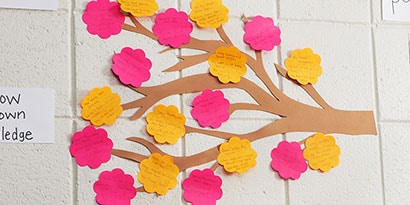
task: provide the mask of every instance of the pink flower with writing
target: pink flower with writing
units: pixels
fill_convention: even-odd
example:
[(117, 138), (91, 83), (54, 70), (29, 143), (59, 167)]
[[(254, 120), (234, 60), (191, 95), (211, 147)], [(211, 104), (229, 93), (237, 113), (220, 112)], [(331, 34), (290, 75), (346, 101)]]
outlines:
[(219, 90), (211, 91), (213, 90), (205, 89), (199, 96), (195, 97), (192, 103), (193, 108), (191, 112), (192, 117), (197, 120), (199, 124), (203, 127), (207, 127), (209, 126), (213, 128), (219, 128), (222, 124), (224, 122), (228, 120), (230, 116), (229, 114), (230, 102), (224, 98), (224, 94)]
[(120, 9), (120, 5), (116, 2), (111, 2), (108, 0), (97, 0), (95, 1), (91, 1), (87, 4), (86, 9), (82, 17), (83, 22), (87, 25), (87, 29), (90, 34), (97, 35), (103, 39), (108, 39), (111, 35), (115, 35), (120, 33), (122, 29), (122, 25), (125, 20), (125, 18)]
[(114, 55), (112, 59), (113, 61), (112, 71), (117, 75), (122, 83), (126, 85), (131, 85), (135, 87), (140, 87), (142, 83), (150, 79), (151, 73), (150, 75), (150, 70), (152, 66), (152, 62), (146, 57), (144, 51), (140, 49), (133, 49), (129, 47), (126, 47), (121, 50), (121, 52)]
[(184, 12), (179, 12), (173, 8), (169, 8), (164, 12), (157, 15), (155, 20), (155, 24), (152, 29), (154, 33), (158, 38), (158, 41), (163, 45), (169, 45), (172, 47), (177, 48), (184, 44), (189, 42), (191, 38), (190, 33), (192, 32), (193, 28), (192, 24), (188, 20), (188, 15)]
[(273, 19), (269, 17), (265, 18), (261, 16), (255, 16), (252, 20), (246, 23), (244, 27), (245, 33), (243, 38), (246, 43), (249, 44), (252, 49), (257, 50), (262, 50), (271, 51), (273, 48), (281, 43), (281, 39), (280, 36), (281, 32), (279, 28), (274, 25)]
[(94, 183), (93, 188), (96, 194), (96, 200), (99, 204), (104, 205), (109, 205), (113, 204), (118, 205), (129, 205), (131, 200), (136, 196), (137, 192), (134, 186), (134, 179), (131, 175), (123, 173), (123, 170), (117, 168), (111, 171), (105, 171), (100, 174), (99, 180)]
[(109, 139), (106, 131), (102, 128), (97, 129), (92, 126), (87, 126), (81, 131), (75, 133), (72, 137), (72, 143), (70, 147), (70, 152), (72, 156), (76, 158), (77, 164), (81, 166), (88, 166), (93, 169), (97, 168), (103, 163), (108, 162), (111, 158), (111, 151), (113, 147), (113, 142)]
[(279, 143), (278, 147), (273, 149), (271, 152), (271, 159), (272, 157), (271, 166), (272, 168), (279, 173), (280, 177), (284, 179), (298, 179), (302, 173), (304, 173), (307, 169), (307, 164), (305, 159), (303, 155), (303, 151), (298, 143), (294, 142), (283, 141)]
[(220, 188), (222, 184), (222, 179), (218, 176), (214, 175), (214, 171), (210, 169), (204, 169), (203, 171), (196, 169), (191, 172), (188, 178), (183, 181), (182, 186), (184, 190), (184, 194), (183, 195), (185, 200), (192, 203), (194, 205), (215, 205), (217, 200), (219, 200), (222, 196), (222, 189)]

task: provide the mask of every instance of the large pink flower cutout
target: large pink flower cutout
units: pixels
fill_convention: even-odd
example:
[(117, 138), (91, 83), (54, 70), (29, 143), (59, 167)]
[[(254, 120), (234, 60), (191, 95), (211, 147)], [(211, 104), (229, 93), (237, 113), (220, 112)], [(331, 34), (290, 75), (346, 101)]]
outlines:
[(131, 200), (135, 197), (137, 193), (134, 184), (134, 179), (131, 175), (123, 173), (123, 170), (117, 168), (111, 171), (105, 171), (100, 174), (99, 180), (95, 182), (93, 188), (96, 194), (96, 200), (99, 204), (104, 205), (113, 205), (111, 204), (120, 205), (129, 205)]
[(272, 159), (271, 166), (274, 170), (278, 172), (280, 176), (284, 179), (298, 179), (302, 173), (304, 173), (307, 169), (307, 165), (306, 161), (303, 156), (303, 151), (300, 146), (297, 142), (293, 142), (281, 141), (276, 149), (275, 147), (271, 152), (271, 157)]
[(229, 114), (230, 102), (224, 98), (224, 94), (219, 90), (213, 91), (206, 88), (199, 96), (195, 97), (192, 103), (193, 108), (191, 112), (192, 117), (197, 120), (202, 127), (207, 127), (209, 126), (213, 128), (219, 128), (222, 124), (224, 122), (228, 120), (230, 116)]
[(246, 23), (244, 27), (245, 33), (243, 38), (246, 43), (249, 44), (252, 49), (257, 50), (262, 50), (271, 51), (273, 48), (281, 43), (280, 35), (281, 33), (280, 29), (274, 25), (273, 19), (269, 17), (265, 18), (261, 16), (256, 16), (250, 21)]
[(217, 200), (219, 200), (222, 196), (222, 189), (220, 188), (222, 184), (222, 179), (218, 176), (214, 175), (213, 170), (209, 169), (204, 169), (203, 171), (196, 169), (190, 173), (189, 177), (184, 180), (182, 184), (184, 191), (183, 195), (185, 200), (192, 203), (194, 205), (215, 205)]
[(109, 139), (106, 131), (102, 128), (97, 129), (92, 126), (87, 126), (81, 131), (75, 133), (72, 138), (72, 143), (70, 147), (70, 152), (72, 156), (76, 158), (77, 164), (81, 166), (88, 166), (94, 169), (99, 167), (103, 163), (108, 162), (111, 158), (111, 151), (113, 147), (113, 142)]
[(126, 85), (131, 85), (135, 87), (140, 87), (142, 83), (150, 79), (151, 73), (150, 75), (150, 70), (152, 66), (152, 62), (146, 57), (144, 51), (140, 49), (133, 49), (129, 47), (126, 47), (121, 50), (121, 52), (114, 55), (112, 59), (113, 61), (112, 71), (117, 75), (122, 83)]
[(188, 15), (184, 12), (179, 12), (173, 8), (169, 8), (164, 13), (160, 13), (156, 16), (155, 23), (152, 30), (153, 30), (154, 34), (158, 37), (158, 41), (163, 45), (169, 45), (172, 47), (177, 48), (184, 44), (189, 42), (191, 38), (190, 33), (192, 32), (193, 28), (192, 24), (188, 20)]
[(122, 24), (124, 23), (125, 19), (124, 15), (121, 13), (120, 6), (117, 2), (111, 2), (108, 0), (99, 0), (95, 1), (91, 1), (87, 4), (86, 9), (81, 19), (87, 24), (87, 29), (90, 34), (97, 35), (103, 39), (108, 39), (111, 35), (115, 35), (120, 33), (122, 29)]

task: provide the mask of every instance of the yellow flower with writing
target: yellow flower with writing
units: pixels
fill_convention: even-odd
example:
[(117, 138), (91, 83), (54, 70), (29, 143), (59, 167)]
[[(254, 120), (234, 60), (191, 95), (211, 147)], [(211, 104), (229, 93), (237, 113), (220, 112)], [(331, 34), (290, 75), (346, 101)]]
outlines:
[(249, 140), (245, 139), (241, 140), (238, 136), (234, 136), (227, 142), (222, 144), (219, 149), (220, 153), (217, 158), (218, 163), (224, 166), (224, 169), (229, 172), (234, 172), (243, 173), (247, 172), (251, 168), (256, 167), (256, 159), (257, 155), (256, 151), (252, 148)]
[(312, 49), (308, 48), (301, 49), (294, 50), (291, 54), (290, 58), (285, 61), (285, 65), (288, 70), (288, 74), (291, 79), (297, 80), (300, 84), (305, 85), (309, 83), (314, 84), (317, 82), (318, 78), (322, 73), (321, 60), (320, 56), (314, 53)]
[(146, 117), (147, 125), (146, 129), (149, 134), (153, 136), (155, 140), (159, 143), (164, 143), (175, 144), (180, 137), (184, 136), (186, 132), (185, 125), (186, 119), (184, 115), (179, 113), (178, 108), (172, 105), (168, 106), (163, 105), (159, 105), (154, 108), (153, 112), (150, 112)]
[(133, 16), (138, 17), (149, 16), (153, 16), (155, 13), (159, 8), (157, 2), (154, 0), (118, 0), (118, 3), (120, 3), (120, 6), (123, 11), (131, 13)]
[(339, 156), (341, 152), (339, 147), (336, 143), (334, 137), (329, 135), (325, 135), (319, 132), (313, 136), (308, 138), (305, 142), (306, 147), (303, 152), (304, 157), (308, 162), (310, 168), (316, 170), (320, 170), (324, 172), (328, 171), (332, 168), (337, 166), (339, 163)]
[(200, 27), (206, 28), (207, 27), (213, 28), (217, 28), (228, 21), (228, 15), (229, 11), (227, 7), (226, 7), (222, 4), (222, 0), (194, 0), (191, 2), (191, 6), (192, 10), (189, 16), (190, 16), (191, 20), (196, 22), (196, 24)]
[(246, 65), (246, 55), (240, 52), (240, 50), (233, 46), (227, 47), (222, 46), (217, 49), (215, 53), (208, 58), (208, 62), (210, 66), (210, 72), (213, 76), (217, 77), (219, 81), (225, 84), (231, 82), (238, 83), (243, 75), (245, 75), (247, 70)]
[(143, 184), (144, 188), (149, 194), (154, 192), (158, 194), (163, 195), (167, 193), (169, 189), (175, 188), (178, 182), (177, 179), (177, 175), (179, 174), (179, 170), (178, 166), (174, 164), (173, 158), (167, 155), (161, 155), (157, 153), (152, 153), (148, 158), (141, 161), (140, 166), (140, 171), (137, 176), (140, 183)]

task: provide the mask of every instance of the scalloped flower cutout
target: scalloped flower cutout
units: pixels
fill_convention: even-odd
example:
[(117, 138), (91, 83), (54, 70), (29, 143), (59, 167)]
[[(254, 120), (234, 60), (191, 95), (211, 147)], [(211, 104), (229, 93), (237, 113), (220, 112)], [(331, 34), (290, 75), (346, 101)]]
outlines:
[(193, 108), (191, 112), (192, 117), (197, 120), (199, 124), (203, 127), (207, 127), (209, 126), (213, 128), (219, 128), (222, 124), (224, 122), (228, 120), (230, 116), (229, 111), (230, 106), (230, 102), (225, 98), (223, 92), (219, 90), (211, 91), (213, 90), (205, 89), (199, 96), (195, 97), (192, 103)]
[(152, 66), (152, 63), (150, 59), (146, 58), (144, 51), (140, 49), (133, 49), (129, 47), (124, 47), (121, 52), (114, 55), (112, 59), (113, 63), (112, 69), (113, 73), (117, 75), (122, 83), (126, 85), (131, 85), (135, 87), (140, 87), (142, 83), (150, 79), (151, 73), (150, 75), (150, 70)]
[(154, 0), (118, 0), (118, 4), (119, 2), (123, 11), (131, 13), (133, 16), (138, 17), (149, 16), (153, 16), (155, 13), (159, 8), (157, 2)]
[(209, 57), (208, 62), (210, 66), (210, 72), (213, 76), (217, 77), (219, 81), (225, 84), (230, 82), (237, 83), (240, 81), (241, 77), (245, 75), (247, 70), (246, 65), (246, 55), (240, 52), (235, 46), (227, 47), (222, 46), (217, 49), (216, 52)]
[(192, 32), (193, 28), (192, 24), (188, 20), (188, 16), (184, 11), (179, 12), (173, 8), (169, 8), (165, 12), (157, 14), (155, 20), (155, 24), (152, 29), (154, 34), (158, 37), (159, 43), (163, 45), (168, 45), (174, 48), (179, 48), (182, 44), (189, 43), (191, 38), (190, 33)]
[(307, 170), (307, 164), (305, 159), (303, 156), (303, 151), (298, 143), (294, 142), (283, 141), (279, 143), (278, 147), (273, 149), (271, 152), (271, 159), (272, 157), (271, 165), (272, 169), (278, 172), (279, 176), (284, 179), (299, 179), (301, 174)]
[(157, 153), (152, 153), (148, 158), (141, 161), (140, 166), (140, 171), (138, 174), (138, 179), (141, 184), (143, 184), (144, 188), (149, 194), (154, 192), (158, 194), (163, 195), (167, 193), (169, 189), (176, 187), (177, 183), (177, 175), (179, 174), (179, 170), (178, 166), (173, 163), (173, 158), (167, 155), (161, 155)]
[(131, 200), (136, 196), (137, 192), (134, 186), (134, 179), (130, 174), (125, 174), (123, 170), (117, 168), (110, 171), (106, 171), (102, 172), (99, 176), (99, 180), (94, 183), (93, 188), (96, 194), (96, 201), (101, 204), (129, 205)]
[(106, 86), (102, 88), (95, 88), (82, 100), (81, 105), (82, 109), (81, 114), (85, 120), (89, 120), (92, 124), (96, 126), (100, 126), (104, 124), (112, 124), (116, 121), (117, 117), (121, 114), (123, 110), (120, 104), (121, 100), (120, 96), (112, 92), (111, 88)]
[(97, 168), (103, 163), (108, 162), (111, 158), (111, 151), (113, 147), (113, 142), (108, 137), (106, 130), (101, 128), (97, 129), (92, 126), (87, 126), (81, 131), (76, 132), (72, 137), (72, 143), (69, 149), (72, 156), (76, 158), (76, 161), (79, 166), (88, 166), (93, 169)]
[(125, 19), (124, 15), (121, 13), (120, 6), (117, 2), (111, 2), (108, 0), (99, 0), (95, 1), (91, 1), (87, 4), (86, 9), (82, 17), (83, 22), (87, 25), (87, 30), (90, 34), (97, 35), (103, 39), (108, 39), (111, 35), (115, 35), (120, 33), (122, 29), (122, 24), (124, 23)]
[(222, 0), (193, 0), (191, 3), (191, 8), (192, 10), (189, 16), (190, 16), (191, 20), (196, 22), (196, 23), (199, 27), (206, 28), (206, 27), (213, 28), (217, 28), (228, 21), (228, 15), (229, 11), (227, 7), (226, 7), (222, 4)]
[(288, 70), (288, 74), (291, 79), (297, 80), (300, 84), (305, 85), (309, 83), (314, 84), (318, 81), (318, 77), (322, 74), (321, 59), (319, 55), (314, 53), (312, 49), (308, 48), (304, 48), (303, 50), (297, 49), (292, 52), (290, 57), (285, 61), (285, 65)]
[(245, 33), (243, 37), (244, 41), (254, 50), (260, 50), (271, 51), (273, 48), (281, 43), (281, 39), (280, 36), (281, 32), (279, 28), (274, 25), (273, 19), (268, 17), (264, 18), (264, 17), (258, 15), (253, 18), (252, 21), (247, 22), (244, 27)]
[(222, 144), (219, 149), (220, 153), (217, 158), (218, 163), (222, 165), (227, 172), (234, 172), (243, 173), (247, 172), (251, 168), (256, 167), (256, 159), (257, 155), (256, 151), (252, 148), (249, 140), (245, 139), (241, 140), (239, 137), (235, 136), (229, 139), (229, 141)]
[(326, 172), (335, 167), (339, 164), (339, 156), (341, 152), (340, 148), (336, 143), (336, 141), (334, 137), (330, 135), (325, 135), (319, 132), (313, 136), (308, 138), (305, 142), (306, 149), (305, 147), (303, 154), (305, 158), (308, 162), (310, 168), (314, 170), (321, 170), (322, 172)]
[(146, 117), (147, 125), (146, 129), (149, 134), (153, 136), (156, 142), (160, 143), (164, 143), (175, 144), (178, 140), (180, 138), (186, 134), (185, 125), (186, 119), (184, 115), (179, 112), (177, 107), (172, 105), (168, 106), (163, 105), (159, 105), (154, 108), (153, 112), (150, 112)]
[(189, 177), (184, 180), (181, 187), (185, 190), (183, 196), (185, 200), (193, 204), (208, 205), (215, 205), (217, 200), (221, 198), (223, 193), (221, 188), (222, 180), (219, 176), (215, 175), (213, 170), (209, 169), (204, 169), (203, 171), (196, 169), (190, 173)]

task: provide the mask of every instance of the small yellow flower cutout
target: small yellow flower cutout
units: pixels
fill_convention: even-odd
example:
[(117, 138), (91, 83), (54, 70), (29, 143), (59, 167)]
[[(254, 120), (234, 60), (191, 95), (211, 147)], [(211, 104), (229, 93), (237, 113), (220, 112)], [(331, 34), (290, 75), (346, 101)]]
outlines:
[(312, 49), (308, 48), (304, 48), (303, 50), (297, 49), (292, 52), (290, 57), (285, 61), (285, 65), (288, 70), (288, 74), (291, 79), (297, 80), (300, 84), (305, 85), (309, 83), (314, 84), (317, 82), (318, 78), (322, 73), (322, 69), (320, 64), (321, 60), (320, 56), (314, 53)]
[(112, 92), (111, 87), (104, 87), (102, 88), (95, 88), (82, 100), (81, 105), (82, 109), (81, 114), (84, 119), (90, 121), (92, 125), (99, 126), (106, 124), (112, 124), (116, 121), (117, 117), (121, 114), (123, 110), (120, 104), (121, 102), (120, 96)]
[(155, 13), (159, 8), (157, 2), (154, 0), (118, 0), (118, 4), (119, 3), (122, 10), (126, 12), (130, 12), (133, 16), (138, 17), (149, 16), (153, 16)]
[(329, 135), (325, 136), (324, 134), (319, 132), (313, 136), (308, 138), (305, 142), (306, 147), (303, 152), (304, 157), (308, 162), (310, 168), (314, 170), (320, 170), (324, 172), (328, 171), (332, 168), (337, 166), (339, 163), (339, 156), (341, 151), (338, 145), (337, 145), (334, 137)]
[(146, 116), (146, 120), (148, 123), (146, 129), (149, 134), (153, 136), (155, 140), (159, 143), (164, 143), (175, 144), (180, 137), (184, 136), (186, 132), (185, 125), (186, 119), (184, 115), (179, 113), (178, 108), (172, 105), (168, 106), (163, 105), (159, 105), (154, 108), (153, 112), (151, 112)]
[(222, 4), (222, 0), (194, 0), (191, 2), (191, 6), (192, 10), (189, 16), (190, 16), (191, 20), (196, 22), (196, 24), (200, 27), (206, 28), (207, 27), (213, 28), (217, 28), (228, 21), (228, 13), (229, 11), (227, 7), (226, 7)]
[(219, 81), (225, 84), (231, 82), (238, 83), (243, 75), (245, 75), (247, 70), (246, 65), (246, 55), (240, 52), (235, 46), (227, 47), (222, 46), (217, 49), (215, 53), (208, 58), (208, 62), (210, 66), (210, 72), (213, 76), (217, 77)]
[(149, 194), (154, 192), (158, 194), (163, 195), (167, 193), (169, 189), (175, 188), (178, 182), (177, 179), (177, 175), (179, 174), (179, 170), (178, 166), (174, 164), (173, 158), (167, 155), (161, 155), (157, 153), (153, 153), (148, 158), (141, 161), (140, 166), (140, 171), (137, 176), (140, 183), (143, 184), (144, 188)]
[(256, 159), (257, 155), (256, 151), (252, 148), (249, 140), (245, 139), (241, 140), (238, 136), (234, 136), (227, 142), (222, 144), (219, 149), (220, 153), (217, 158), (218, 163), (222, 165), (226, 171), (231, 172), (245, 173), (251, 168), (256, 167)]

